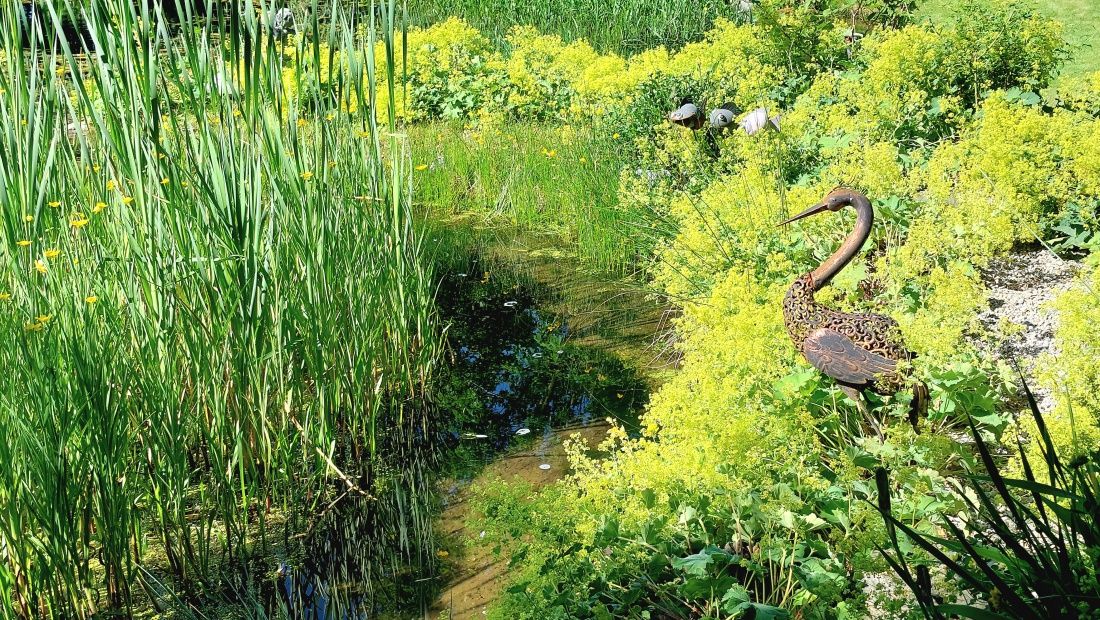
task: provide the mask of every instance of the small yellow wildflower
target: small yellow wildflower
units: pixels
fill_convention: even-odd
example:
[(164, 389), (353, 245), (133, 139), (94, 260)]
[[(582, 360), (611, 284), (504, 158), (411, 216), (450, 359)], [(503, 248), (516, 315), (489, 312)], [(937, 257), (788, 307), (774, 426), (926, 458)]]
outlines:
[(123, 203), (128, 205), (132, 203), (134, 199), (132, 198), (134, 197), (124, 197), (123, 199)]
[(58, 201), (53, 201), (48, 203), (49, 207), (57, 208), (61, 206), (61, 203)]
[(80, 228), (84, 226), (89, 223), (89, 219), (85, 217), (78, 217), (71, 220), (70, 223), (74, 228)]
[(94, 295), (89, 295), (91, 296), (86, 297), (85, 301), (89, 304), (93, 304), (97, 302), (98, 301), (98, 297)]
[(368, 131), (361, 131), (356, 135), (361, 138), (366, 138), (370, 137), (370, 132)]
[(157, 159), (163, 159), (167, 156), (163, 153), (158, 153), (157, 157), (159, 158)]
[(29, 322), (24, 325), (24, 329), (28, 331), (41, 331), (43, 327), (41, 323)]
[(28, 246), (32, 243), (28, 240), (23, 240), (17, 241), (17, 245), (24, 247)]
[(309, 180), (313, 177), (313, 173), (308, 171), (300, 174), (300, 177), (305, 180)]
[(420, 164), (422, 165), (415, 166), (415, 170), (418, 171), (422, 171), (428, 168), (428, 164)]
[(25, 219), (26, 222), (33, 222), (34, 218), (34, 216), (32, 215), (26, 215), (24, 219)]
[(330, 168), (334, 168), (337, 166), (337, 162), (335, 161), (330, 161), (328, 164)]
[(5, 294), (0, 294), (0, 301), (7, 300), (11, 299), (11, 293), (3, 293)]
[(44, 252), (45, 257), (51, 259), (56, 258), (60, 254), (60, 250), (56, 249), (49, 249)]
[(116, 186), (116, 184), (114, 180), (109, 180), (107, 183), (106, 190), (111, 191), (115, 190)]
[(190, 184), (186, 181), (184, 181), (180, 184), (184, 187), (188, 187), (189, 185)]
[(35, 318), (38, 323), (44, 324), (50, 321), (52, 314), (48, 315), (40, 315)]
[(586, 158), (582, 157), (579, 159), (580, 163), (586, 163)]
[(47, 267), (45, 263), (40, 259), (36, 259), (35, 264), (35, 268), (38, 273), (43, 274), (47, 273)]
[(297, 122), (297, 126), (300, 127), (304, 127), (309, 123), (304, 119), (299, 119)]
[(330, 113), (325, 116), (326, 120), (329, 121), (333, 120), (335, 117), (335, 113)]
[(167, 178), (163, 178), (161, 181), (161, 184), (164, 185), (168, 185), (170, 182), (171, 181)]
[(92, 210), (93, 213), (98, 213), (104, 209), (105, 207), (106, 209), (107, 204), (103, 202), (97, 202), (94, 206)]
[(614, 139), (618, 139), (620, 136), (620, 134), (618, 133), (614, 133), (613, 136)]
[(233, 113), (233, 116), (235, 117), (239, 117), (243, 114), (242, 113), (239, 109), (235, 109)]
[(101, 167), (99, 166), (94, 166), (93, 169), (93, 171), (98, 173), (101, 169)]

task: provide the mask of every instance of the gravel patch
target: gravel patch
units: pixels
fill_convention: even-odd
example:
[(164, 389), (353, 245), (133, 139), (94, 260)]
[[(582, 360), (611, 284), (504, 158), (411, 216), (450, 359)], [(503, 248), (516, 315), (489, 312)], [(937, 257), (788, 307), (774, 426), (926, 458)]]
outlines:
[[(1058, 320), (1056, 312), (1047, 304), (1072, 286), (1074, 277), (1083, 266), (1077, 261), (1060, 259), (1044, 248), (1014, 253), (993, 261), (983, 273), (983, 281), (989, 288), (989, 309), (979, 315), (979, 320), (990, 333), (997, 334), (1010, 333), (990, 352), (995, 356), (1009, 361), (1016, 360), (1028, 379), (1043, 414), (1052, 411), (1055, 403), (1051, 393), (1032, 385), (1030, 373), (1036, 358), (1043, 353), (1057, 353), (1054, 338)], [(1006, 323), (1015, 327), (1020, 333), (1000, 329)]]

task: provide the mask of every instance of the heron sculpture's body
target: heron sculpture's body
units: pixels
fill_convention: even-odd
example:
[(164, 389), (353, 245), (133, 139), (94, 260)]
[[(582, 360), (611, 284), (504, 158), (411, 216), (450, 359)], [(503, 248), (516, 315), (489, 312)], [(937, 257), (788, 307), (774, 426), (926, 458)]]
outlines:
[[(868, 199), (860, 193), (845, 189), (836, 189), (825, 200), (784, 223), (790, 222), (828, 210), (835, 212), (848, 205), (858, 211), (855, 228), (836, 251), (816, 269), (799, 277), (789, 288), (783, 304), (784, 321), (790, 338), (804, 358), (824, 374), (832, 377), (858, 406), (881, 439), (882, 434), (879, 424), (869, 413), (862, 393), (867, 390), (886, 395), (897, 393), (907, 385), (906, 379), (897, 370), (898, 362), (910, 360), (913, 356), (901, 340), (898, 324), (890, 317), (867, 313), (852, 314), (836, 311), (815, 301), (814, 295), (831, 281), (858, 253), (870, 234), (873, 222), (873, 209)], [(910, 420), (916, 429), (917, 416), (926, 412), (928, 392), (925, 384), (918, 382), (913, 387)]]

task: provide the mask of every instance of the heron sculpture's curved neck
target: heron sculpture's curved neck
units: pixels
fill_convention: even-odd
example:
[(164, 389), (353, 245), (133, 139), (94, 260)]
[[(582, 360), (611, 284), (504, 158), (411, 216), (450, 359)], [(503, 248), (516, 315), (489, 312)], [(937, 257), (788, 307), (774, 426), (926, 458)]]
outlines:
[(857, 218), (854, 230), (849, 234), (839, 248), (826, 260), (818, 267), (811, 272), (814, 291), (822, 289), (857, 255), (869, 236), (872, 228), (874, 215), (870, 201), (864, 195), (852, 192), (848, 204), (857, 210)]

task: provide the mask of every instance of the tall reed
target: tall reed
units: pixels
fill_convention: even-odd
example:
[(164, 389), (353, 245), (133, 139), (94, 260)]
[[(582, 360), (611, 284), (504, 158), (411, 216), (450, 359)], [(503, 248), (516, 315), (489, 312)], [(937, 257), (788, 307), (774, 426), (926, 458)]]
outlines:
[[(313, 2), (286, 39), (273, 36), (268, 2), (201, 3), (196, 0), (50, 0), (38, 5), (36, 21), (14, 2), (0, 8), (0, 191), (4, 229), (0, 237), (0, 325), (6, 345), (0, 352), (0, 599), (0, 617), (90, 617), (99, 611), (166, 605), (146, 580), (150, 566), (170, 573), (178, 599), (196, 605), (225, 591), (224, 575), (257, 575), (290, 556), (304, 534), (354, 496), (358, 515), (369, 515), (371, 528), (360, 535), (371, 552), (356, 574), (367, 598), (376, 577), (432, 561), (424, 468), (431, 455), (427, 396), (442, 340), (433, 312), (431, 279), (410, 214), (410, 155), (390, 113), (376, 111), (377, 89), (400, 89), (400, 75), (376, 74), (377, 54), (402, 54), (401, 17), (396, 0), (363, 7)], [(62, 36), (67, 24), (80, 24), (80, 36)]]

